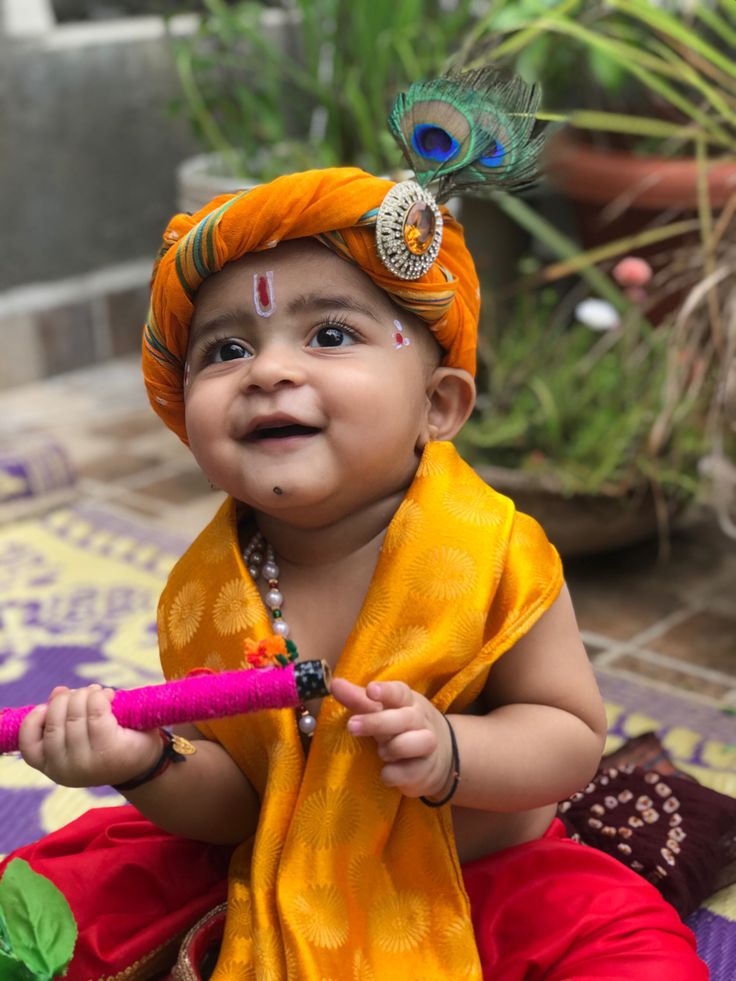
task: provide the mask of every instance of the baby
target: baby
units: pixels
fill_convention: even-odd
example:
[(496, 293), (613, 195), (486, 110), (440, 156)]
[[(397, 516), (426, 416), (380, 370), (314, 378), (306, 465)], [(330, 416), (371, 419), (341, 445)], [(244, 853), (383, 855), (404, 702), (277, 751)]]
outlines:
[[(158, 608), (161, 655), (166, 677), (247, 666), (261, 643), (276, 634), (301, 659), (324, 658), (334, 670), (331, 698), (301, 706), (178, 728), (175, 741), (167, 733), (126, 731), (112, 717), (108, 688), (59, 689), (23, 723), (20, 745), (25, 760), (63, 786), (115, 785), (150, 822), (180, 838), (235, 847), (229, 869), (227, 918), (214, 978), (564, 978), (706, 978), (689, 933), (651, 885), (609, 857), (569, 840), (555, 816), (556, 803), (587, 784), (600, 762), (606, 718), (556, 554), (537, 524), (484, 484), (450, 445), (471, 411), (479, 286), (458, 225), (447, 213), (436, 263), (413, 281), (396, 276), (378, 258), (370, 221), (392, 184), (350, 169), (293, 175), (171, 221), (156, 272), (144, 346), (144, 370), (152, 406), (189, 446), (200, 468), (229, 499), (173, 571)], [(161, 868), (162, 904), (178, 901)]]

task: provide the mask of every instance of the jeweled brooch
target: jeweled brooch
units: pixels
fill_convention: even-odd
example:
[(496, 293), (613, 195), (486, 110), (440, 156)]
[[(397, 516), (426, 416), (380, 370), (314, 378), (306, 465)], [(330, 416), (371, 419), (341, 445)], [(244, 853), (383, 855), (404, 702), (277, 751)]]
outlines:
[(376, 246), (379, 257), (388, 270), (400, 279), (413, 280), (420, 278), (429, 270), (439, 254), (442, 239), (443, 221), (439, 207), (431, 193), (411, 179), (397, 184), (387, 193), (378, 211), (376, 222)]

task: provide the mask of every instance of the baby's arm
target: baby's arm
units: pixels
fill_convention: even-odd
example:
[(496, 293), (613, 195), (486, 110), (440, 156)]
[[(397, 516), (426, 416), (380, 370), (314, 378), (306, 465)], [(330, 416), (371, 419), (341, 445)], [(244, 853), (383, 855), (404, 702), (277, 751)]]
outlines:
[[(112, 690), (93, 685), (82, 689), (55, 688), (47, 705), (36, 707), (24, 720), (19, 735), (19, 748), (26, 762), (63, 786), (83, 787), (123, 783), (135, 779), (152, 768), (161, 756), (162, 743), (158, 730), (139, 732), (121, 727), (111, 712)], [(177, 731), (195, 740), (196, 752), (181, 763), (171, 765), (159, 776), (135, 789), (125, 792), (125, 796), (153, 823), (171, 833), (213, 843), (238, 843), (254, 831), (257, 819), (258, 799), (248, 780), (222, 746), (206, 739), (193, 727), (180, 727)]]
[[(600, 695), (580, 636), (566, 587), (553, 605), (521, 640), (492, 667), (484, 695), (489, 712), (484, 715), (449, 715), (459, 744), (462, 778), (452, 802), (456, 805), (500, 812), (516, 812), (559, 801), (586, 784), (599, 764), (606, 733), (606, 720)], [(447, 723), (429, 701), (400, 682), (371, 683), (365, 690), (334, 678), (332, 693), (354, 713), (348, 727), (357, 735), (374, 737), (384, 762), (383, 780), (409, 796), (441, 797), (450, 786), (452, 770), (451, 748)]]
[(598, 768), (606, 737), (607, 721), (600, 693), (580, 635), (568, 589), (564, 586), (557, 600), (526, 635), (492, 667), (483, 697), (490, 711), (486, 716), (462, 716), (463, 794), (457, 804), (491, 810), (518, 811), (561, 800), (585, 786)]

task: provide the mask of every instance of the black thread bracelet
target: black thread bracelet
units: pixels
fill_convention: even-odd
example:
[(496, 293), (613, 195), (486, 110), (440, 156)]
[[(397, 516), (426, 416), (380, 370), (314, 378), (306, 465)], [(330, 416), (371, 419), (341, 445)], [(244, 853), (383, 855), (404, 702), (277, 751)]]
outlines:
[(159, 730), (163, 745), (161, 754), (155, 764), (139, 777), (111, 786), (118, 791), (126, 791), (135, 789), (163, 774), (170, 764), (183, 762), (188, 754), (184, 754), (178, 751), (179, 739), (162, 726)]
[(460, 758), (454, 729), (447, 715), (443, 715), (449, 729), (451, 742), (452, 764), (453, 768), (452, 773), (452, 784), (447, 794), (441, 800), (432, 800), (424, 796), (420, 796), (420, 801), (427, 806), (433, 808), (437, 808), (442, 806), (449, 802), (456, 793), (460, 779)]

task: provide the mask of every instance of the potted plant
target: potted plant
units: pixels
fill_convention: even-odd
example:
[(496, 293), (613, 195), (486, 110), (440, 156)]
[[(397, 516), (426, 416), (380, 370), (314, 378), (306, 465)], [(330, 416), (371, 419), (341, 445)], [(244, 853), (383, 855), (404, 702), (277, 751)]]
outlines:
[(369, 4), (349, 4), (339, 0), (285, 0), (268, 7), (246, 0), (229, 4), (222, 0), (203, 0), (206, 10), (195, 35), (171, 38), (183, 93), (177, 107), (188, 116), (208, 155), (184, 166), (185, 177), (203, 173), (214, 176), (195, 202), (187, 188), (187, 205), (202, 203), (216, 193), (244, 186), (244, 182), (269, 180), (285, 172), (314, 167), (356, 165), (379, 175), (402, 167), (400, 155), (385, 122), (395, 93), (414, 79), (439, 74), (474, 20), (471, 0), (404, 0), (374, 0)]
[[(171, 37), (182, 93), (177, 109), (187, 115), (206, 152), (181, 163), (178, 176), (180, 208), (192, 213), (218, 193), (233, 191), (295, 170), (340, 165), (356, 165), (376, 174), (395, 174), (405, 165), (387, 126), (387, 116), (396, 93), (413, 81), (436, 76), (445, 70), (478, 18), (473, 0), (374, 0), (370, 3), (349, 4), (346, 0), (279, 0), (269, 7), (241, 0), (201, 0), (207, 10), (195, 35)], [(525, 233), (487, 198), (477, 200), (463, 212), (461, 201), (452, 207), (460, 212), (482, 281), (490, 288), (509, 279), (526, 240)]]
[(652, 222), (663, 223), (675, 213), (707, 208), (720, 211), (736, 191), (736, 7), (713, 0), (608, 0), (592, 3), (575, 0), (523, 0), (517, 3), (496, 3), (468, 37), (469, 46), (482, 49), (482, 57), (513, 61), (520, 74), (541, 82), (549, 115), (570, 123), (552, 138), (546, 171), (552, 184), (575, 201), (589, 207), (577, 209), (584, 240), (589, 246), (628, 234)]
[[(536, 238), (537, 253), (556, 260), (535, 274), (537, 284), (572, 283), (608, 303), (610, 332), (597, 341), (572, 314), (576, 305), (557, 291), (520, 295), (511, 328), (486, 318), (480, 405), (461, 443), (462, 451), (497, 485), (542, 520), (567, 553), (622, 546), (663, 529), (689, 499), (708, 492), (726, 532), (736, 531), (734, 319), (734, 217), (736, 206), (736, 14), (725, 4), (614, 0), (591, 4), (573, 0), (500, 0), (475, 26), (458, 58), (511, 60), (521, 75), (542, 82), (547, 118), (569, 124), (554, 134), (547, 166), (551, 184), (577, 203), (578, 235), (564, 234), (556, 206), (533, 210), (526, 201), (498, 196), (500, 206)], [(633, 254), (647, 256), (653, 267), (651, 282), (632, 300), (610, 275), (615, 259)], [(512, 342), (528, 348), (516, 361)]]
[(699, 261), (703, 252), (684, 246), (674, 253), (668, 268), (654, 273), (646, 286), (629, 288), (630, 298), (617, 306), (596, 297), (591, 304), (589, 285), (580, 277), (570, 277), (571, 264), (542, 268), (536, 259), (525, 259), (509, 316), (495, 317), (493, 297), (484, 297), (487, 311), (481, 337), (477, 408), (457, 441), (460, 451), (494, 487), (513, 496), (518, 506), (538, 518), (563, 554), (571, 555), (611, 550), (665, 533), (671, 521), (689, 502), (715, 488), (709, 499), (718, 506), (724, 532), (733, 532), (736, 485), (733, 465), (736, 443), (736, 244), (723, 222), (710, 233), (715, 269), (708, 277), (700, 267), (700, 279), (679, 310), (654, 329), (640, 311), (645, 288), (651, 303), (670, 280)]

